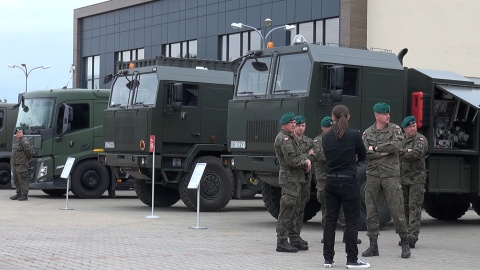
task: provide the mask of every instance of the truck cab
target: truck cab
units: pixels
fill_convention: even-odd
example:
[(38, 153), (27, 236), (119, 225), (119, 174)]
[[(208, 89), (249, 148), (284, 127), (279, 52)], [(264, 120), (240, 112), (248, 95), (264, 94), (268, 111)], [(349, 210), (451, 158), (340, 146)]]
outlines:
[(13, 141), (14, 137), (12, 135), (14, 132), (18, 111), (18, 107), (14, 106), (17, 104), (0, 103), (0, 188), (9, 188), (12, 186), (11, 181), (11, 174), (10, 161)]

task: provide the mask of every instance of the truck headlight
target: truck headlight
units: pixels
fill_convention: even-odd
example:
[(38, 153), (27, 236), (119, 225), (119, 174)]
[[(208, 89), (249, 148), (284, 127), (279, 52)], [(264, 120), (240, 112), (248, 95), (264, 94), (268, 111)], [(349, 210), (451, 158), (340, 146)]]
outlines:
[(48, 171), (48, 167), (44, 165), (44, 163), (42, 162), (39, 168), (38, 173), (38, 177), (36, 178), (40, 178), (46, 176)]

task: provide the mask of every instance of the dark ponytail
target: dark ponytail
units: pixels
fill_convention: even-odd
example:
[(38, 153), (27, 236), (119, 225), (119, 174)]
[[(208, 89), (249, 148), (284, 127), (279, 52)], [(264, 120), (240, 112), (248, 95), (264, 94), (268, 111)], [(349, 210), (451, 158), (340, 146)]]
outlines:
[(332, 115), (335, 116), (336, 122), (336, 123), (333, 128), (334, 129), (334, 133), (337, 140), (342, 139), (343, 136), (348, 127), (348, 121), (349, 111), (347, 107), (343, 105), (338, 105), (334, 107), (332, 111)]

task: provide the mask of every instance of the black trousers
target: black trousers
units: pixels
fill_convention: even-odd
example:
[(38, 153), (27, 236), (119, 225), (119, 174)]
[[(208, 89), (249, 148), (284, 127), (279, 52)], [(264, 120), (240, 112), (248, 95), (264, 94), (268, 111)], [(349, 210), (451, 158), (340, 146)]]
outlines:
[(347, 255), (347, 262), (356, 262), (358, 259), (358, 249), (357, 245), (358, 231), (358, 225), (357, 227), (360, 211), (360, 195), (359, 186), (354, 176), (350, 177), (329, 177), (328, 175), (325, 188), (325, 199), (327, 212), (326, 215), (326, 223), (324, 229), (324, 245), (323, 254), (325, 260), (333, 260), (335, 253), (334, 249), (335, 241), (335, 233), (341, 204), (343, 206), (346, 226), (345, 229), (345, 251)]

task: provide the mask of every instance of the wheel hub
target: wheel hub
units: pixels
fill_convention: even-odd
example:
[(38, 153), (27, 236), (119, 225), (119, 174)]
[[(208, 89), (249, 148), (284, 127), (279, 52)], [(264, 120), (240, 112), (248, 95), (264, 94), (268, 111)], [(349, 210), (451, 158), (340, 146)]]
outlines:
[(203, 197), (210, 199), (211, 198), (216, 198), (220, 192), (221, 190), (221, 182), (218, 176), (210, 173), (205, 175), (201, 182), (201, 190)]
[(94, 189), (100, 184), (101, 180), (99, 174), (95, 171), (91, 170), (87, 170), (83, 175), (81, 179), (82, 186), (89, 189)]
[(3, 184), (8, 184), (11, 180), (11, 175), (9, 171), (7, 170), (0, 170), (0, 184), (5, 185)]

